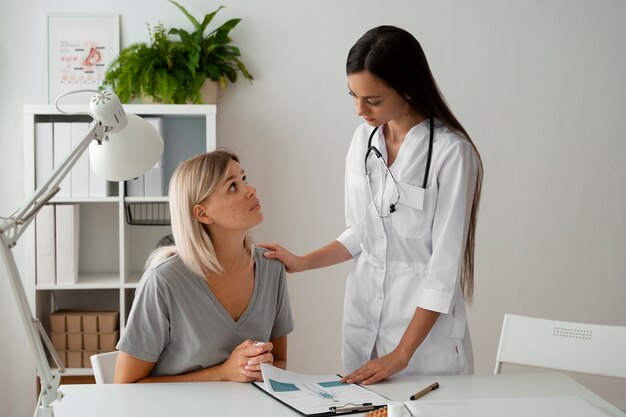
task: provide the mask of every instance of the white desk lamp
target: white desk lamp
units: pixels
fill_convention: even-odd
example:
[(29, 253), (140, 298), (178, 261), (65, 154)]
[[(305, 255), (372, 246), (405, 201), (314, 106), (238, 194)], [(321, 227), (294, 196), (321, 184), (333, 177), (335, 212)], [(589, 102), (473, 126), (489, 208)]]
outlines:
[[(62, 399), (62, 393), (58, 391), (61, 374), (65, 372), (64, 366), (39, 320), (33, 317), (12, 250), (18, 240), (40, 209), (60, 190), (59, 185), (84, 152), (90, 147), (90, 160), (93, 171), (99, 176), (110, 181), (121, 181), (137, 177), (152, 168), (159, 159), (163, 149), (163, 141), (154, 127), (138, 116), (130, 114), (126, 115), (117, 96), (109, 91), (81, 90), (59, 96), (56, 101), (57, 108), (61, 113), (65, 113), (58, 107), (59, 100), (66, 95), (82, 92), (96, 92), (90, 103), (90, 114), (94, 120), (93, 126), (81, 142), (53, 172), (45, 184), (41, 185), (23, 205), (7, 218), (2, 218), (0, 229), (0, 249), (31, 350), (35, 360), (36, 370), (41, 382), (41, 390), (35, 414), (38, 417), (50, 417), (54, 415), (52, 405), (53, 401)], [(59, 370), (53, 378), (44, 348), (44, 342)]]

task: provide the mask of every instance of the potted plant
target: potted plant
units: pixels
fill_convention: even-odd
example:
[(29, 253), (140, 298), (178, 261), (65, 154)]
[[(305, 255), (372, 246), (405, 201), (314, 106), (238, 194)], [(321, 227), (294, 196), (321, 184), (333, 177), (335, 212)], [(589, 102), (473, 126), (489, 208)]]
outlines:
[(238, 48), (233, 45), (229, 33), (242, 19), (232, 19), (206, 34), (207, 27), (223, 6), (204, 16), (202, 23), (195, 19), (180, 3), (170, 0), (193, 24), (194, 32), (188, 32), (181, 28), (174, 28), (167, 30), (162, 23), (149, 28), (150, 43), (139, 42), (124, 48), (112, 62), (106, 71), (103, 83), (111, 86), (122, 102), (126, 102), (147, 96), (155, 102), (168, 103), (202, 103), (201, 90), (206, 81), (213, 80), (225, 91), (229, 82), (236, 82), (239, 73), (248, 80), (254, 79), (239, 58), (241, 54)]

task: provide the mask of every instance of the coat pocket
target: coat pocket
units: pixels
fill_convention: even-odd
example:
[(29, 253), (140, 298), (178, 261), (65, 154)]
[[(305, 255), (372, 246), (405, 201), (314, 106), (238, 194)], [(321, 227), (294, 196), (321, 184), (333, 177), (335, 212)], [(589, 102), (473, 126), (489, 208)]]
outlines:
[(430, 199), (432, 195), (432, 191), (430, 190), (404, 183), (398, 183), (398, 187), (400, 194), (400, 198), (398, 203), (396, 212), (392, 215), (395, 232), (400, 236), (417, 238), (422, 237), (429, 233), (430, 229), (430, 221), (432, 218), (432, 205)]

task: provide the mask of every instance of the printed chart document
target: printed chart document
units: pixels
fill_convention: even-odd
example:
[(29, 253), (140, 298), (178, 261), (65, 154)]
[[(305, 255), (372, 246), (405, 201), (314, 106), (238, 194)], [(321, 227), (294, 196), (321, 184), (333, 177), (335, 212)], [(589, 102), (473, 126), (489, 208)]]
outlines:
[(257, 386), (288, 406), (307, 416), (328, 416), (370, 411), (383, 406), (390, 402), (386, 398), (359, 385), (343, 383), (338, 375), (303, 375), (283, 370), (267, 364), (260, 364), (264, 382), (254, 382)]

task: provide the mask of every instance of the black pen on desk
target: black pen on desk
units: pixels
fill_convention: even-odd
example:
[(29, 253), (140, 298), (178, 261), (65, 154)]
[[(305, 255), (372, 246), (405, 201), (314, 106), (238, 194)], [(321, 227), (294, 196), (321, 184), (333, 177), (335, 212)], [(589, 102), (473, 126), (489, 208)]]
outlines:
[(410, 400), (415, 400), (421, 397), (429, 392), (438, 388), (439, 388), (439, 386), (438, 382), (436, 382), (419, 391), (410, 397)]

